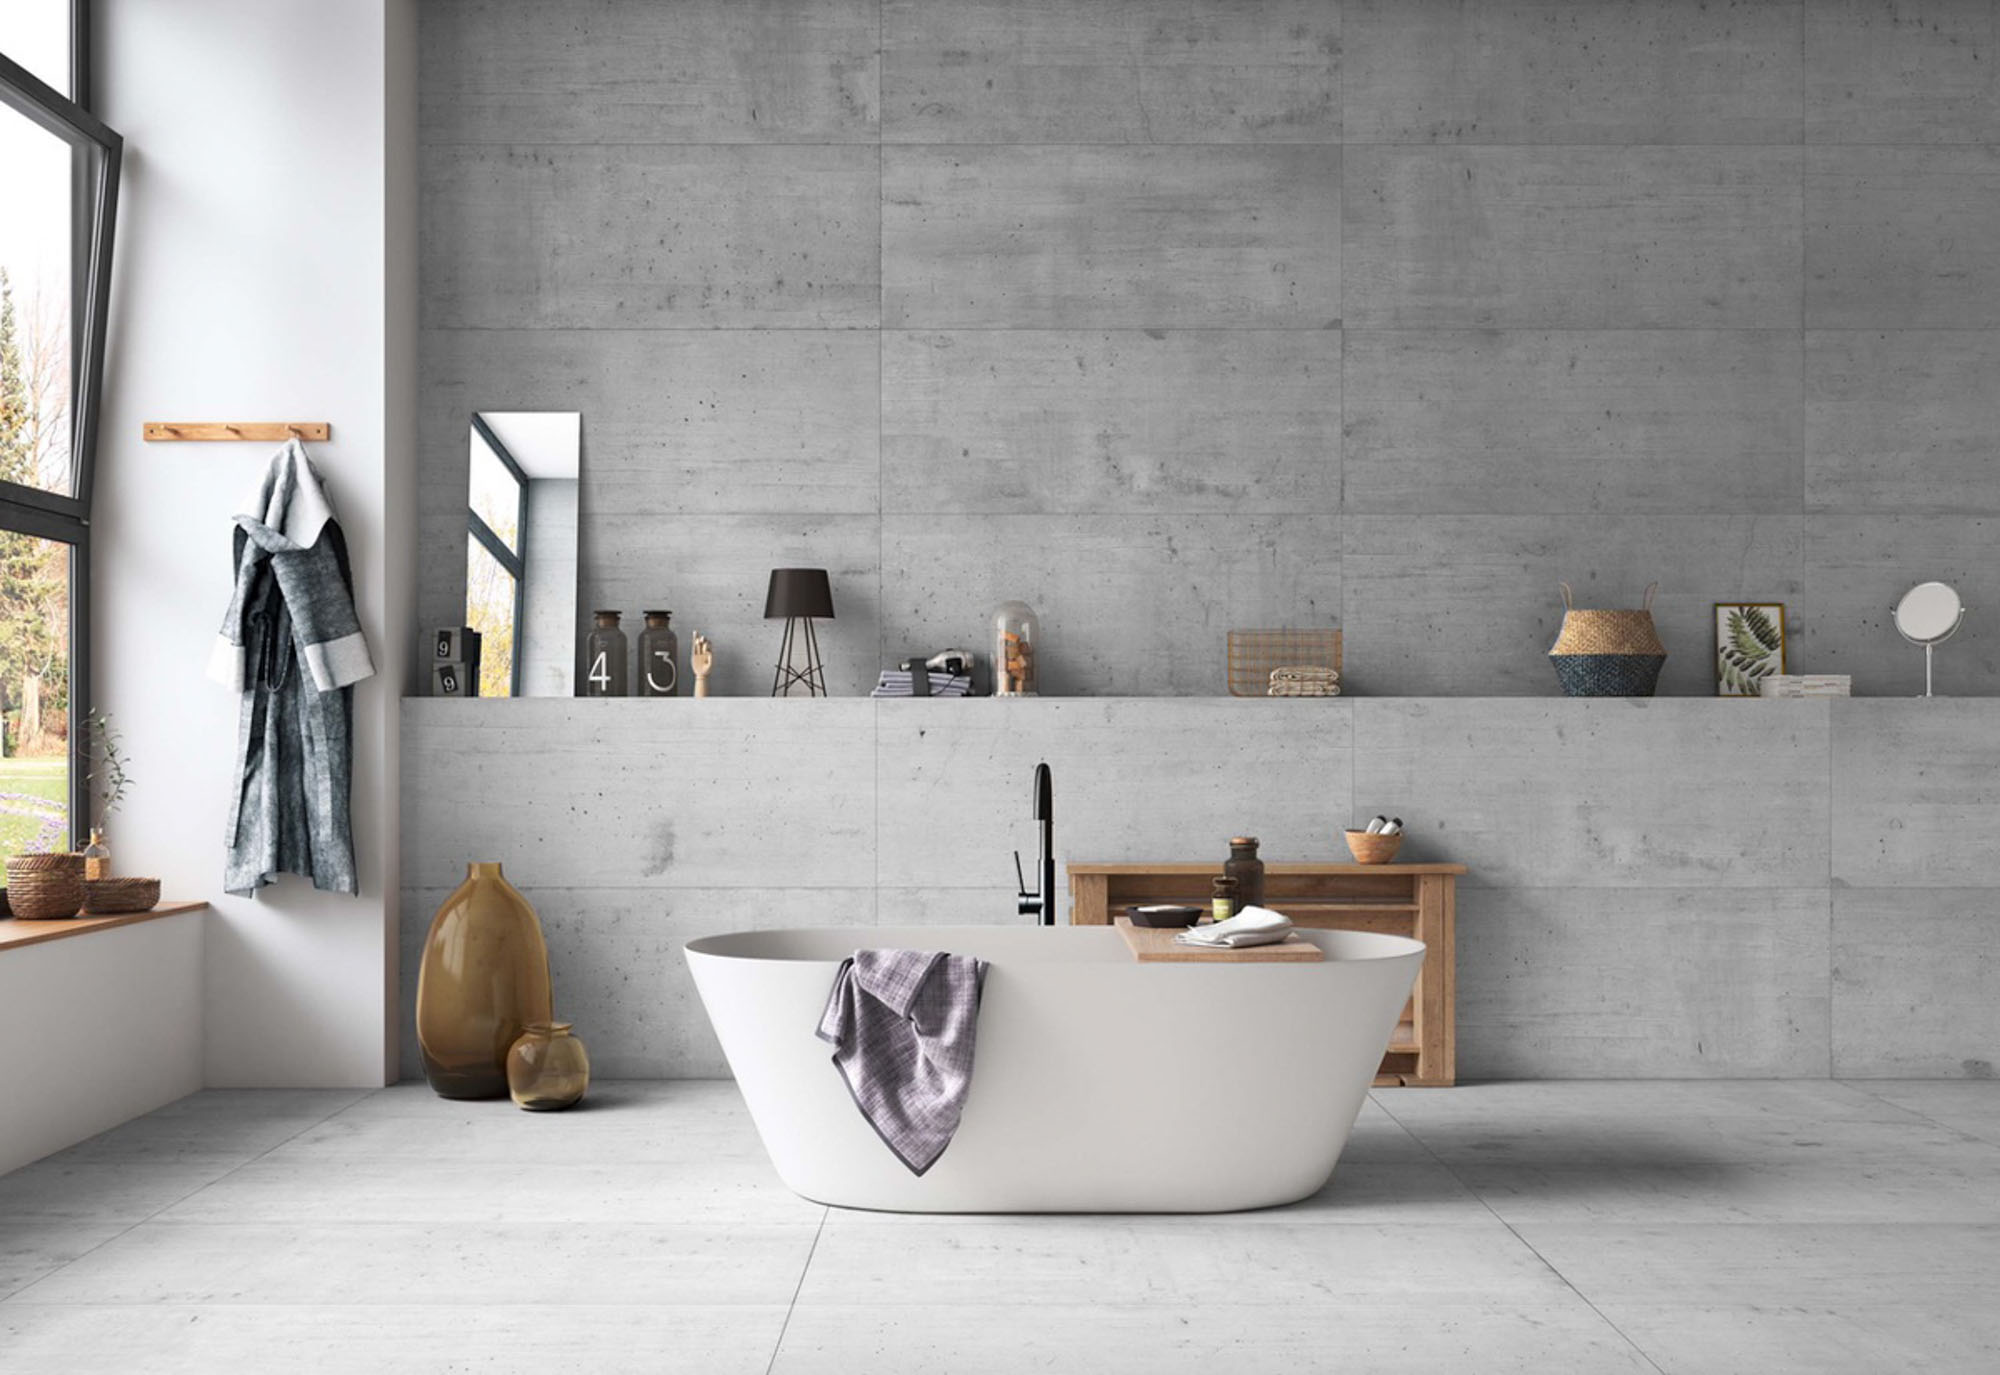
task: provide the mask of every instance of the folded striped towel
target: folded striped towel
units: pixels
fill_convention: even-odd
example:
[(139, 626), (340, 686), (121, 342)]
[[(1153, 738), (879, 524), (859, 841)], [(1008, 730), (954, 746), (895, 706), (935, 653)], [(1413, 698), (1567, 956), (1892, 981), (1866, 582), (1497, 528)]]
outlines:
[(1267, 695), (1275, 697), (1328, 697), (1340, 695), (1339, 671), (1330, 667), (1306, 665), (1280, 666), (1271, 671)]

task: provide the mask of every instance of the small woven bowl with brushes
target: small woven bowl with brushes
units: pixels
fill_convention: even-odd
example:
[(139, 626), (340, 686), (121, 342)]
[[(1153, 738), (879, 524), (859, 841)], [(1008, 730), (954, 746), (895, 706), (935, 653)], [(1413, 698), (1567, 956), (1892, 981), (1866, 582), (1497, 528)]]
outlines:
[(1386, 834), (1350, 829), (1345, 832), (1346, 841), (1355, 861), (1363, 865), (1385, 864), (1391, 862), (1399, 851), (1403, 836), (1401, 832)]

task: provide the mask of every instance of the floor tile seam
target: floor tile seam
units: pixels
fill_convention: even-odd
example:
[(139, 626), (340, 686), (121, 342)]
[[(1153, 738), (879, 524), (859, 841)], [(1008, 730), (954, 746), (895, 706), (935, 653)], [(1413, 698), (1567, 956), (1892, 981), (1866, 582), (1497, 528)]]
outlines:
[[(1947, 1123), (1923, 1111), (1884, 1097), (1879, 1092), (1863, 1086), (1871, 1081), (1834, 1078), (1833, 1082), (1863, 1094), (1877, 1102), (1929, 1125), (1956, 1135), (1964, 1140), (2000, 1150), (2000, 1141)], [(1892, 1084), (1910, 1082), (1906, 1080), (1884, 1080), (1879, 1082)], [(1944, 1080), (1939, 1083), (1978, 1082), (1970, 1080)]]
[(1557, 1267), (1493, 1206), (1483, 1193), (1469, 1185), (1452, 1166), (1443, 1159), (1388, 1107), (1380, 1103), (1378, 1096), (1378, 1106), (1416, 1140), (1419, 1147), (1462, 1188), (1470, 1194), (1553, 1276), (1649, 1367), (1660, 1375), (1667, 1375), (1654, 1357), (1597, 1306), (1572, 1280)]
[(792, 1317), (798, 1308), (800, 1296), (828, 1218), (832, 1208), (823, 1206), (819, 1225), (800, 1271), (794, 1290), (774, 1342), (770, 1358), (767, 1363), (765, 1375), (772, 1375), (782, 1352), (784, 1341)]
[(141, 1227), (153, 1222), (163, 1214), (217, 1183), (313, 1130), (339, 1113), (381, 1090), (372, 1090), (301, 1125), (298, 1130), (235, 1165), (221, 1174), (170, 1200), (145, 1216), (133, 1221), (116, 1232), (25, 1284), (0, 1295), (0, 1304), (5, 1304)]

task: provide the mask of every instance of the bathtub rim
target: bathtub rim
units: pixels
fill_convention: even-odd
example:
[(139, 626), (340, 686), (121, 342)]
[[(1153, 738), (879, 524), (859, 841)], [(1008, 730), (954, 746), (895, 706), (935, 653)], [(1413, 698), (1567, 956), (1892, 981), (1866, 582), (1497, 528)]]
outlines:
[[(952, 949), (948, 938), (953, 932), (1006, 933), (1005, 939), (1032, 941), (1069, 938), (1049, 935), (1050, 931), (1102, 933), (1092, 939), (1117, 936), (1113, 927), (1067, 925), (1050, 928), (971, 923), (934, 926), (862, 926), (753, 928), (704, 935), (682, 943), (684, 959), (699, 956), (712, 959), (762, 964), (837, 964), (858, 949)], [(1327, 958), (1312, 962), (1214, 961), (1217, 967), (1308, 970), (1391, 961), (1411, 955), (1423, 956), (1427, 948), (1423, 941), (1390, 933), (1319, 928), (1297, 928), (1303, 937), (1320, 945)], [(857, 938), (833, 954), (798, 954), (744, 949), (740, 946), (800, 937), (821, 941), (840, 932)], [(1178, 969), (1200, 967), (1204, 961), (1141, 961), (1127, 951), (1124, 956), (1089, 960), (1038, 960), (1034, 963)], [(868, 935), (900, 935), (911, 932), (922, 933), (923, 943), (890, 940), (887, 944), (867, 940)], [(1355, 946), (1351, 953), (1334, 953), (1327, 942)], [(989, 961), (1007, 958), (1003, 953), (979, 955)]]

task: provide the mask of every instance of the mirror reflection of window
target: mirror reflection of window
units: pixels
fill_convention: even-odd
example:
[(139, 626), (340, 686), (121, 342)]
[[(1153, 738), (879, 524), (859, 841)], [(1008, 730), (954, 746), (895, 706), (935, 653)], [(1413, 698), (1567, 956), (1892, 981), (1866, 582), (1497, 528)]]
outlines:
[(519, 664), (516, 648), (525, 572), (522, 544), (529, 485), (526, 475), (484, 418), (473, 416), (470, 465), (466, 624), (481, 634), (480, 697), (520, 696)]
[(575, 678), (577, 529), (580, 417), (576, 412), (488, 412), (472, 415), (469, 445), (466, 625), (480, 633), (479, 696), (572, 696)]

